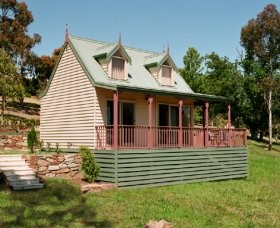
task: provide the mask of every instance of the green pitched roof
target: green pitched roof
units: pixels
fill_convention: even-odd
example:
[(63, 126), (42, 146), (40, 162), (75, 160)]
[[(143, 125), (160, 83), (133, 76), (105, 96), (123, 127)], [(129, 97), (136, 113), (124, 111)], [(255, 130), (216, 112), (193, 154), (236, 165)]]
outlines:
[[(169, 94), (182, 97), (190, 97), (201, 100), (202, 99), (212, 101), (226, 101), (227, 98), (194, 93), (192, 90), (176, 70), (174, 76), (175, 86), (165, 86), (160, 84), (151, 74), (147, 69), (146, 66), (155, 62), (159, 67), (168, 57), (175, 69), (177, 69), (171, 58), (164, 53), (157, 53), (123, 46), (119, 47), (119, 45), (115, 43), (110, 43), (102, 42), (90, 39), (80, 38), (82, 37), (69, 36), (69, 43), (75, 55), (84, 69), (91, 82), (97, 87), (101, 87), (116, 90), (122, 90), (145, 91), (150, 94), (154, 93), (161, 94)], [(117, 80), (109, 78), (104, 71), (96, 58), (103, 56), (110, 58), (119, 48), (121, 48), (124, 55), (130, 63), (128, 66), (128, 72), (129, 76), (127, 80)], [(48, 87), (42, 95), (43, 96), (47, 93)], [(51, 83), (52, 77), (49, 83)], [(56, 70), (55, 68), (53, 74)]]

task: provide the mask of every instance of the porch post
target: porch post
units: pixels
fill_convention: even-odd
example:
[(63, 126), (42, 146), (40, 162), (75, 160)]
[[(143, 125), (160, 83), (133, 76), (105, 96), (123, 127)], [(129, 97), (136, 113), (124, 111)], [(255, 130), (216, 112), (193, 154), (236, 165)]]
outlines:
[(228, 105), (228, 114), (227, 112), (228, 120), (228, 146), (231, 146), (232, 144), (232, 140), (231, 135), (232, 137), (231, 126), (231, 107), (229, 102)]
[(209, 138), (208, 129), (208, 113), (209, 103), (207, 102), (205, 102), (204, 117), (204, 129), (205, 133), (204, 138), (204, 146), (207, 147), (208, 145)]
[(148, 122), (149, 126), (148, 131), (148, 148), (152, 148), (153, 144), (152, 129), (152, 109), (153, 97), (149, 97), (148, 100), (149, 107)]
[(182, 108), (183, 102), (180, 98), (178, 105), (179, 103), (179, 125), (178, 140), (178, 145), (181, 149), (182, 145)]
[(118, 91), (114, 91), (113, 100), (114, 105), (113, 109), (114, 113), (113, 120), (114, 124), (113, 128), (114, 134), (113, 140), (114, 148), (116, 151), (118, 148)]

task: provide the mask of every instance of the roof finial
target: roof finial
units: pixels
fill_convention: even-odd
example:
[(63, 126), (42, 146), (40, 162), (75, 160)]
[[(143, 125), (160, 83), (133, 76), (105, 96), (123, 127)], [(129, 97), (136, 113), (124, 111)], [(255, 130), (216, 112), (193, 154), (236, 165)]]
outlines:
[(119, 38), (118, 45), (121, 46), (122, 46), (121, 33), (120, 31), (119, 34)]
[(165, 53), (166, 52), (165, 47), (165, 45), (163, 45), (163, 53)]
[(65, 43), (69, 42), (68, 41), (68, 24), (66, 24), (65, 37)]
[(167, 44), (167, 54), (169, 57), (170, 52), (169, 54), (169, 44)]

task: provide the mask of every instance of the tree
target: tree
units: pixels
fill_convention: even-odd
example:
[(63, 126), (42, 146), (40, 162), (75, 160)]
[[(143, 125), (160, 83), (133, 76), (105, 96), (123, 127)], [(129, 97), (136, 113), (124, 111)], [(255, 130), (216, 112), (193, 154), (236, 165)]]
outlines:
[(32, 64), (30, 64), (30, 69), (29, 71), (31, 72), (30, 76), (32, 76), (28, 81), (27, 92), (32, 95), (38, 94), (39, 93), (44, 90), (51, 75), (54, 67), (60, 54), (61, 48), (55, 48), (51, 56), (45, 55), (41, 55), (43, 56), (39, 57), (35, 55), (32, 58)]
[[(244, 86), (244, 81), (242, 75), (240, 71), (238, 62), (236, 61), (232, 63), (227, 57), (221, 57), (214, 52), (205, 56), (205, 64), (206, 68), (205, 75), (205, 80), (202, 93), (212, 94), (213, 95), (226, 97), (231, 100), (231, 104), (232, 114), (231, 113), (232, 123), (236, 126), (242, 126), (244, 123), (244, 118), (243, 111), (246, 104)], [(226, 107), (224, 104), (218, 104), (216, 105), (211, 105), (209, 111), (210, 116), (212, 119), (220, 113), (225, 113)]]
[(37, 44), (41, 42), (41, 36), (38, 34), (34, 34), (32, 38), (28, 33), (28, 26), (33, 22), (33, 18), (32, 14), (29, 10), (25, 2), (18, 2), (15, 0), (1, 0), (0, 5), (0, 48), (4, 49), (9, 55), (11, 55), (16, 62), (20, 67), (20, 73), (22, 76), (26, 76), (26, 65), (28, 64), (29, 60), (34, 53), (30, 50)]
[(12, 99), (23, 99), (24, 95), (24, 89), (22, 83), (21, 77), (18, 77), (18, 70), (12, 58), (2, 49), (0, 49), (0, 94), (2, 97), (2, 110), (1, 114), (4, 115), (4, 111), (6, 107), (6, 103), (9, 98)]
[(190, 47), (187, 51), (183, 59), (184, 67), (183, 69), (180, 69), (180, 73), (181, 75), (188, 84), (194, 91), (198, 92), (197, 90), (199, 89), (200, 85), (199, 80), (200, 82), (199, 77), (203, 75), (201, 73), (203, 69), (202, 66), (203, 58), (194, 47)]
[(267, 100), (269, 120), (268, 119), (269, 139), (269, 144), (268, 149), (271, 150), (272, 148), (272, 99), (273, 85), (274, 77), (276, 73), (280, 68), (280, 14), (274, 4), (270, 4), (265, 7), (263, 11), (257, 15), (257, 18), (251, 20), (242, 28), (241, 33), (241, 45), (245, 48), (246, 54), (246, 59), (251, 60), (258, 61), (264, 71), (263, 78), (268, 78), (264, 80), (270, 83), (263, 83), (265, 98)]

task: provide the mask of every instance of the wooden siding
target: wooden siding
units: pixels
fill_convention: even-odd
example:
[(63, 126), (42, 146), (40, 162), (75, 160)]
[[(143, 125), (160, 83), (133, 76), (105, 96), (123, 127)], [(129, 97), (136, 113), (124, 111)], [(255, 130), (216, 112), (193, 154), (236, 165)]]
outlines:
[(205, 149), (196, 149), (182, 150), (176, 149), (154, 150), (138, 150), (103, 151), (94, 151), (97, 161), (101, 167), (101, 172), (98, 180), (112, 182), (116, 183), (119, 187), (136, 187), (157, 186), (172, 185), (181, 183), (185, 183), (209, 181), (238, 178), (244, 178), (248, 176), (248, 160), (246, 148), (209, 148)]
[(95, 89), (89, 80), (70, 47), (67, 47), (64, 51), (47, 93), (41, 100), (41, 113), (40, 136), (44, 143), (50, 143), (53, 148), (57, 142), (61, 148), (66, 148), (68, 143), (73, 143), (72, 148), (77, 148), (81, 145), (85, 145), (94, 148), (95, 138), (95, 130), (96, 122), (105, 124), (103, 122), (97, 121), (100, 117), (100, 110)]

